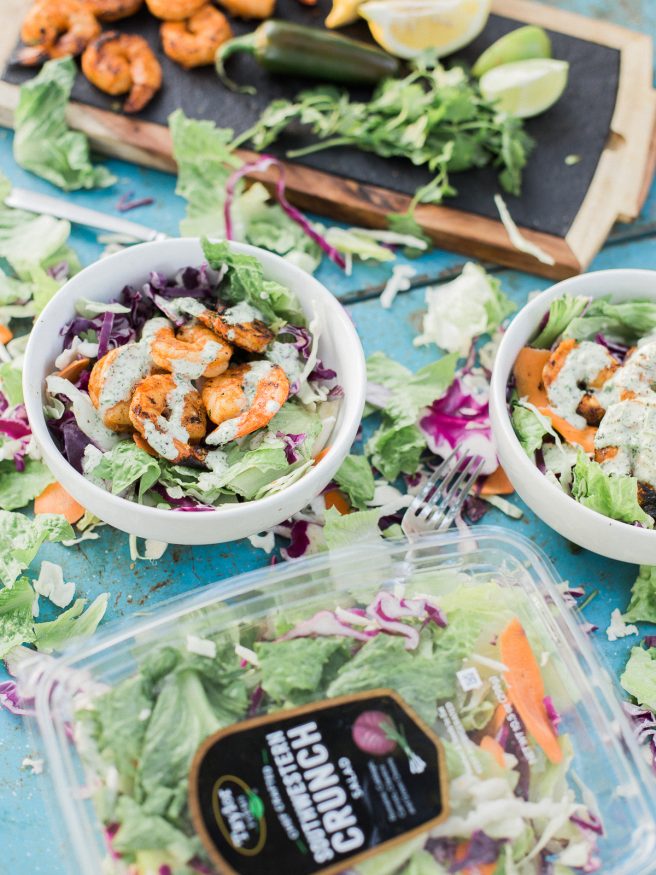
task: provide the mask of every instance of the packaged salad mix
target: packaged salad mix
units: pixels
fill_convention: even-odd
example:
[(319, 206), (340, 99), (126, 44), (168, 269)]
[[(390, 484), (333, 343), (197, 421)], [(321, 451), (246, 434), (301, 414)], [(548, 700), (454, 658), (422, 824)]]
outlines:
[(247, 574), (158, 606), (141, 618), (109, 628), (89, 644), (51, 663), (37, 684), (36, 709), (47, 772), (54, 785), (58, 826), (64, 819), (71, 845), (71, 871), (81, 875), (192, 875), (196, 873), (347, 872), (351, 875), (541, 875), (600, 872), (627, 875), (651, 872), (656, 844), (656, 812), (643, 783), (647, 769), (606, 675), (558, 592), (553, 569), (527, 540), (484, 526), (473, 537), (454, 533), (425, 536), (412, 545), (392, 541), (353, 548)]

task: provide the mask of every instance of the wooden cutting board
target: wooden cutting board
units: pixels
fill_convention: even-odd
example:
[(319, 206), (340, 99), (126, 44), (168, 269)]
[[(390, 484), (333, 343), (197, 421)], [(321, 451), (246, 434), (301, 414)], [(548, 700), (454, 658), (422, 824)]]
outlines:
[[(549, 277), (564, 278), (585, 269), (604, 242), (615, 221), (631, 221), (638, 216), (654, 172), (656, 103), (652, 82), (652, 43), (649, 37), (621, 27), (524, 0), (493, 0), (493, 14), (483, 34), (458, 56), (471, 61), (498, 36), (524, 23), (542, 24), (551, 34), (555, 57), (567, 58), (571, 64), (570, 83), (556, 107), (526, 125), (538, 144), (525, 171), (521, 198), (505, 197), (511, 213), (526, 235), (554, 257), (553, 267), (514, 249), (494, 207), (493, 196), (500, 189), (491, 167), (451, 176), (459, 194), (441, 206), (420, 206), (416, 218), (438, 246)], [(164, 87), (139, 118), (121, 115), (115, 100), (97, 91), (80, 75), (69, 111), (70, 124), (88, 134), (94, 147), (100, 152), (170, 171), (175, 170), (166, 118), (179, 105), (190, 116), (210, 119), (239, 133), (249, 127), (272, 98), (291, 97), (310, 83), (268, 76), (246, 58), (235, 59), (235, 78), (255, 82), (259, 93), (253, 98), (225, 91), (210, 68), (186, 72), (162, 57), (164, 70)], [(385, 228), (387, 213), (404, 211), (414, 190), (430, 178), (426, 172), (401, 159), (384, 159), (349, 148), (320, 152), (295, 163), (285, 162), (288, 196), (301, 208), (353, 223)], [(0, 124), (11, 126), (20, 82), (33, 73), (8, 64), (18, 39), (19, 26), (31, 0), (3, 0), (4, 27), (0, 35), (0, 69), (6, 69), (0, 84)], [(314, 7), (303, 6), (296, 0), (278, 0), (277, 16), (321, 27), (330, 1), (322, 0)], [(145, 12), (118, 24), (125, 31), (142, 33), (159, 53), (157, 23)], [(300, 133), (267, 150), (284, 157), (286, 147), (310, 142)], [(363, 21), (346, 29), (351, 36), (369, 38)], [(276, 172), (253, 175), (272, 186)], [(252, 29), (249, 23), (233, 22), (236, 33)], [(564, 158), (575, 153), (579, 163), (567, 165)]]

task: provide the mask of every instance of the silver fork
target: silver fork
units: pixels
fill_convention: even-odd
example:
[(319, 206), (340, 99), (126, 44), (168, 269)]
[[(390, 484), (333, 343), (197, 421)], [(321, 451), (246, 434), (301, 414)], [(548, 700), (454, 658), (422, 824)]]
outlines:
[(410, 540), (425, 532), (443, 531), (450, 527), (479, 475), (485, 459), (478, 455), (458, 460), (455, 449), (438, 467), (428, 479), (406, 510), (401, 523), (404, 534)]

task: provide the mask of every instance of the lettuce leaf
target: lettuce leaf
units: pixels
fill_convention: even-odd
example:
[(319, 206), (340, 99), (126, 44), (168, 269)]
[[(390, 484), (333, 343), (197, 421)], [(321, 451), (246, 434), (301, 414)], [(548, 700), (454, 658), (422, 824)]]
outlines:
[[(164, 818), (148, 812), (130, 796), (122, 795), (116, 805), (115, 818), (121, 825), (112, 841), (113, 848), (120, 854), (136, 853), (143, 849), (147, 849), (167, 851), (178, 861), (185, 863), (198, 853), (200, 844), (199, 840), (188, 838), (181, 830), (177, 829)], [(179, 722), (173, 722), (170, 726), (175, 727)]]
[(33, 560), (44, 541), (60, 541), (75, 538), (74, 531), (64, 516), (53, 514), (42, 514), (30, 519), (23, 514), (0, 510), (0, 582), (10, 588), (18, 576)]
[(300, 638), (275, 642), (258, 642), (254, 646), (262, 672), (262, 688), (280, 707), (292, 707), (316, 700), (334, 677), (339, 667), (349, 659), (350, 651), (349, 644), (343, 638)]
[(372, 436), (366, 444), (366, 452), (370, 457), (372, 465), (380, 471), (386, 479), (393, 481), (402, 473), (413, 474), (417, 471), (422, 453), (426, 447), (426, 437), (417, 426), (413, 424), (403, 425), (387, 424), (385, 419), (382, 425)]
[(441, 285), (427, 288), (425, 293), (427, 309), (423, 322), (422, 332), (413, 342), (417, 346), (433, 343), (444, 350), (466, 356), (475, 337), (495, 330), (507, 316), (517, 308), (501, 290), (500, 280), (490, 275), (480, 266), (468, 261), (459, 277)]
[(4, 658), (7, 653), (15, 647), (25, 643), (32, 643), (35, 637), (32, 610), (35, 594), (27, 578), (21, 577), (12, 588), (0, 588), (0, 658)]
[(220, 479), (221, 485), (227, 487), (248, 500), (252, 500), (262, 488), (284, 474), (288, 473), (295, 467), (288, 464), (282, 445), (278, 442), (277, 446), (263, 445), (258, 448), (244, 452), (238, 446), (231, 450), (228, 457), (229, 468)]
[(103, 166), (94, 167), (91, 162), (89, 142), (85, 134), (69, 129), (65, 117), (65, 111), (77, 72), (74, 60), (70, 57), (45, 62), (38, 75), (21, 86), (15, 117), (14, 157), (19, 165), (66, 191), (111, 186), (117, 179)]
[(638, 504), (637, 478), (629, 476), (618, 476), (606, 474), (599, 463), (589, 460), (584, 453), (580, 452), (573, 470), (572, 496), (580, 503), (608, 517), (629, 523), (638, 522), (648, 528), (653, 528), (654, 520)]
[(11, 362), (2, 362), (0, 365), (0, 390), (7, 400), (11, 407), (22, 404), (24, 400), (22, 388), (22, 369), (16, 365), (13, 359)]
[(107, 592), (96, 597), (86, 610), (87, 599), (82, 598), (76, 599), (72, 606), (60, 614), (52, 621), (37, 623), (34, 628), (34, 642), (37, 649), (43, 652), (61, 651), (74, 641), (87, 638), (93, 635), (105, 613), (109, 596)]
[(139, 500), (158, 481), (161, 471), (159, 461), (139, 448), (130, 440), (124, 440), (100, 457), (97, 465), (87, 473), (108, 482), (112, 493), (120, 495), (132, 486), (138, 482), (137, 496)]
[(284, 286), (274, 281), (264, 279), (264, 272), (260, 261), (256, 257), (232, 252), (227, 242), (214, 243), (204, 238), (202, 242), (204, 255), (210, 266), (218, 270), (225, 264), (229, 269), (221, 290), (222, 296), (233, 305), (244, 301), (260, 311), (267, 323), (279, 319), (298, 325), (305, 325), (306, 321), (304, 313), (296, 296)]
[(399, 424), (415, 423), (421, 409), (429, 405), (444, 394), (453, 382), (458, 359), (457, 354), (446, 355), (414, 372), (380, 352), (376, 352), (367, 359), (367, 376), (369, 382), (385, 389), (384, 402), (381, 406), (384, 410), (385, 414)]
[(643, 566), (639, 568), (639, 573), (631, 588), (631, 595), (628, 607), (622, 616), (625, 622), (645, 622), (656, 623), (656, 566)]
[(21, 472), (17, 470), (12, 460), (0, 461), (0, 510), (11, 511), (24, 507), (44, 490), (55, 479), (45, 464), (38, 460), (27, 458), (24, 462), (24, 468)]
[(581, 313), (589, 302), (588, 298), (581, 296), (573, 297), (566, 294), (551, 303), (546, 324), (530, 344), (535, 348), (549, 348)]
[(656, 303), (650, 300), (631, 300), (618, 303), (611, 303), (610, 296), (593, 300), (583, 316), (572, 321), (565, 332), (565, 336), (578, 340), (593, 339), (599, 332), (616, 339), (631, 343), (656, 329)]
[(513, 404), (511, 419), (514, 430), (522, 447), (528, 456), (533, 460), (536, 450), (540, 449), (545, 435), (549, 434), (549, 429), (545, 427), (545, 424), (535, 411), (520, 404)]
[(656, 711), (656, 648), (646, 649), (640, 646), (631, 648), (630, 657), (620, 678), (620, 683), (624, 690), (634, 697), (639, 705), (647, 708), (651, 711)]
[(375, 489), (373, 473), (365, 456), (351, 454), (345, 458), (334, 478), (338, 485), (347, 495), (352, 505), (361, 510), (366, 507), (366, 503), (373, 498)]

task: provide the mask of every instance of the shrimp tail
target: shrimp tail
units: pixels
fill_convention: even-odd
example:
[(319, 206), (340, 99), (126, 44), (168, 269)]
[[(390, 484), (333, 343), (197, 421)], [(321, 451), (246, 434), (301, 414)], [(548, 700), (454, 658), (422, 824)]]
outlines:
[(10, 64), (25, 66), (39, 66), (45, 63), (49, 58), (48, 52), (39, 44), (34, 46), (22, 46), (15, 51), (10, 60)]
[(157, 90), (145, 85), (135, 84), (131, 89), (123, 105), (123, 111), (129, 114), (140, 112), (149, 102)]

